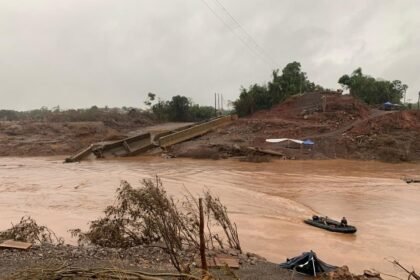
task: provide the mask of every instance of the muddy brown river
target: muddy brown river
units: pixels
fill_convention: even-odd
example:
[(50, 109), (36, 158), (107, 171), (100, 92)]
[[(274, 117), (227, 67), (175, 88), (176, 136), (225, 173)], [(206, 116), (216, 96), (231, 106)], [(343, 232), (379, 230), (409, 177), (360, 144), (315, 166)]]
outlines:
[[(403, 175), (420, 175), (420, 165), (336, 160), (324, 161), (278, 161), (257, 164), (226, 160), (220, 161), (141, 157), (133, 159), (83, 162), (74, 164), (63, 164), (60, 158), (0, 158), (0, 229), (8, 228), (11, 222), (16, 222), (24, 215), (30, 215), (40, 223), (48, 226), (69, 243), (74, 243), (67, 230), (79, 227), (86, 230), (88, 221), (99, 217), (106, 206), (113, 203), (115, 190), (123, 179), (137, 186), (141, 179), (157, 175), (161, 176), (166, 189), (176, 197), (185, 193), (185, 188), (194, 193), (199, 193), (207, 187), (225, 202), (238, 226), (243, 247), (248, 251), (255, 252), (274, 262), (279, 262), (308, 250), (314, 250), (324, 261), (337, 265), (349, 265), (352, 271), (359, 272), (367, 268), (375, 268), (381, 272), (393, 273), (397, 270), (383, 258), (395, 257), (405, 264), (420, 269), (420, 184), (408, 185), (400, 179)], [(359, 231), (354, 235), (345, 235), (326, 231), (306, 225), (301, 221), (314, 214), (326, 215), (338, 219), (345, 215), (350, 224), (356, 225)]]

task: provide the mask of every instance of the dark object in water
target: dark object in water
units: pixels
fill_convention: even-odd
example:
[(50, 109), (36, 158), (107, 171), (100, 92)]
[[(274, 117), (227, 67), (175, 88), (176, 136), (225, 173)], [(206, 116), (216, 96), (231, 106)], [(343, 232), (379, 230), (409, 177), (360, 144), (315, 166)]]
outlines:
[(343, 233), (354, 233), (357, 231), (356, 227), (349, 225), (344, 225), (341, 223), (337, 221), (324, 217), (313, 216), (312, 219), (308, 219), (304, 220), (305, 223), (310, 225), (324, 229), (329, 231)]
[(403, 179), (407, 184), (414, 183), (420, 183), (420, 178), (412, 178), (404, 177)]
[(320, 273), (329, 272), (335, 270), (337, 267), (326, 263), (319, 259), (313, 251), (305, 252), (301, 255), (288, 260), (284, 263), (280, 264), (281, 268), (294, 270), (301, 273), (309, 275), (315, 276)]

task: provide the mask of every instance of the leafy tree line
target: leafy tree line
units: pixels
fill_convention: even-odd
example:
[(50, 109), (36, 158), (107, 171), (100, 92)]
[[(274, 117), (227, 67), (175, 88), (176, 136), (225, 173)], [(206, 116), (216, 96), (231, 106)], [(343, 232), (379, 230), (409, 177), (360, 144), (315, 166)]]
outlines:
[[(301, 71), (301, 64), (298, 62), (293, 62), (286, 65), (280, 74), (278, 69), (272, 72), (272, 80), (265, 84), (254, 84), (247, 88), (241, 88), (239, 99), (233, 102), (234, 108), (239, 117), (249, 115), (259, 110), (268, 109), (289, 97), (298, 93), (318, 91), (324, 91), (323, 87), (308, 80), (306, 73)], [(368, 75), (364, 75), (361, 68), (357, 68), (351, 75), (344, 75), (337, 81), (344, 88), (349, 90), (350, 94), (359, 98), (370, 105), (377, 105), (385, 102), (400, 103), (405, 94), (408, 87), (399, 80), (389, 81), (381, 79), (376, 79)]]
[(268, 109), (295, 94), (303, 92), (323, 90), (322, 87), (308, 80), (306, 73), (301, 71), (301, 64), (298, 62), (293, 62), (286, 65), (283, 69), (280, 76), (278, 68), (272, 72), (272, 80), (266, 84), (258, 85), (260, 84), (253, 84), (247, 89), (242, 87), (239, 98), (233, 102), (234, 108), (236, 112), (239, 116), (243, 116), (251, 114), (259, 110)]
[(385, 103), (385, 102), (400, 103), (405, 94), (408, 87), (405, 83), (404, 85), (400, 80), (389, 81), (380, 79), (376, 79), (368, 75), (364, 75), (361, 68), (357, 68), (351, 75), (343, 75), (338, 81), (345, 89), (349, 89), (351, 95), (358, 97), (367, 103), (373, 105)]
[[(124, 121), (142, 118), (154, 118), (160, 121), (184, 121), (193, 122), (208, 119), (214, 116), (214, 107), (194, 104), (190, 98), (178, 94), (167, 101), (156, 98), (156, 94), (149, 93), (144, 103), (148, 107), (147, 111), (131, 107), (113, 108), (100, 108), (96, 106), (86, 109), (79, 109), (61, 110), (58, 106), (52, 109), (44, 108), (22, 112), (11, 110), (0, 110), (0, 120), (24, 120), (67, 121), (100, 121), (107, 120)], [(272, 80), (265, 84), (253, 84), (247, 88), (242, 87), (239, 98), (233, 102), (234, 109), (239, 116), (245, 116), (263, 109), (268, 109), (293, 95), (300, 93), (324, 90), (322, 86), (316, 84), (308, 79), (306, 73), (301, 70), (301, 63), (293, 62), (286, 65), (280, 74), (279, 69), (272, 71)], [(344, 88), (349, 90), (351, 94), (359, 98), (368, 104), (373, 105), (381, 104), (385, 102), (400, 103), (405, 94), (408, 87), (399, 80), (389, 81), (381, 79), (376, 79), (368, 75), (363, 74), (362, 69), (358, 68), (350, 75), (344, 75), (337, 81)]]
[(113, 108), (100, 108), (96, 106), (84, 109), (75, 109), (61, 110), (59, 106), (51, 108), (44, 107), (37, 109), (26, 111), (4, 110), (0, 110), (0, 121), (38, 121), (61, 122), (108, 121), (126, 122), (142, 120), (149, 121), (155, 120), (164, 121), (176, 121), (195, 122), (211, 118), (215, 115), (214, 107), (206, 106), (201, 106), (193, 103), (191, 99), (184, 96), (177, 95), (168, 101), (157, 99), (155, 94), (149, 93), (147, 99), (144, 103), (148, 106), (148, 110), (131, 107)]
[(215, 114), (214, 107), (208, 106), (199, 106), (198, 104), (194, 104), (191, 99), (184, 96), (179, 95), (173, 96), (171, 100), (167, 101), (159, 99), (159, 97), (156, 101), (156, 94), (152, 93), (148, 93), (147, 99), (144, 104), (149, 107), (151, 111), (158, 120), (163, 121), (173, 121), (194, 122), (212, 118)]
[(0, 110), (0, 120), (7, 121), (38, 121), (61, 122), (74, 122), (97, 121), (108, 121), (125, 122), (134, 121), (140, 119), (150, 120), (153, 118), (152, 114), (136, 108), (131, 107), (113, 108), (92, 106), (91, 108), (81, 109), (75, 109), (61, 110), (58, 106), (50, 109), (44, 106), (43, 108), (25, 111), (5, 110)]

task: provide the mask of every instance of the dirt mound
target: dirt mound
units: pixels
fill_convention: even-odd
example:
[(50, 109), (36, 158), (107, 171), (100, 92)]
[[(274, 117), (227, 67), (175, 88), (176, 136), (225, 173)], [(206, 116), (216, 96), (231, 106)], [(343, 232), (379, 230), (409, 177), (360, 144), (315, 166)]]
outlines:
[(420, 112), (416, 111), (403, 111), (401, 112), (393, 112), (376, 117), (356, 125), (339, 139), (339, 143), (346, 149), (349, 155), (357, 158), (368, 159), (378, 159), (389, 162), (410, 161), (416, 161), (420, 159)]
[[(253, 114), (250, 118), (253, 119), (302, 119), (303, 116), (308, 116), (316, 113), (321, 120), (324, 114), (329, 119), (333, 119), (337, 114), (344, 113), (350, 116), (354, 119), (367, 117), (369, 115), (370, 109), (366, 104), (354, 97), (349, 95), (342, 95), (337, 92), (314, 92), (312, 93), (306, 93), (294, 96), (268, 110), (260, 111)], [(323, 109), (323, 105), (325, 105), (325, 112)]]
[(361, 121), (369, 118), (373, 113), (369, 107), (358, 99), (348, 95), (342, 95), (338, 93), (330, 92), (328, 93), (308, 93), (294, 96), (269, 110), (258, 112), (247, 118), (241, 119), (232, 126), (227, 129), (229, 134), (252, 135), (253, 140), (251, 144), (258, 145), (264, 145), (266, 138), (294, 138), (299, 139), (312, 138), (324, 134), (331, 133), (340, 129), (344, 129), (357, 121)]
[(364, 123), (354, 126), (350, 132), (350, 133), (359, 135), (362, 134), (390, 133), (391, 133), (397, 130), (411, 130), (415, 131), (420, 129), (420, 111), (402, 111), (400, 112), (394, 112), (389, 114), (385, 114), (372, 119), (368, 120)]

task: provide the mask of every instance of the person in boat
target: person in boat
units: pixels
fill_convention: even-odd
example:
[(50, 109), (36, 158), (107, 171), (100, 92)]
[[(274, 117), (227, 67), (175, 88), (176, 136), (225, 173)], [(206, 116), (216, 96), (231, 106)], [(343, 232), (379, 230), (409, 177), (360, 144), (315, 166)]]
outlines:
[(346, 226), (348, 225), (346, 217), (343, 217), (341, 220), (341, 226), (345, 227)]
[(313, 221), (317, 221), (321, 218), (316, 215), (313, 215), (312, 218)]

